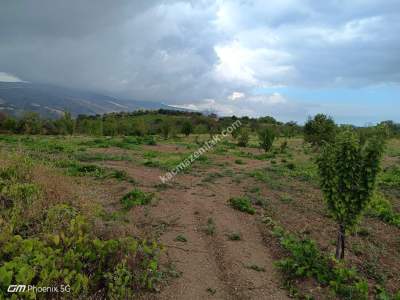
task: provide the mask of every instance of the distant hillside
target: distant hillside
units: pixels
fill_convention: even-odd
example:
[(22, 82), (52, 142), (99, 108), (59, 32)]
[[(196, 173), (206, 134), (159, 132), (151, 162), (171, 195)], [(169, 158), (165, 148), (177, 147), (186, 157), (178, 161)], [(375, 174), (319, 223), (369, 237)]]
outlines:
[(151, 110), (154, 109), (177, 109), (161, 103), (154, 102), (126, 100), (91, 92), (55, 86), (22, 82), (0, 82), (0, 110), (12, 115), (17, 116), (22, 114), (26, 111), (33, 111), (37, 112), (43, 117), (55, 118), (61, 115), (65, 111), (69, 111), (74, 116), (81, 114), (90, 115), (124, 111), (131, 111), (141, 109)]

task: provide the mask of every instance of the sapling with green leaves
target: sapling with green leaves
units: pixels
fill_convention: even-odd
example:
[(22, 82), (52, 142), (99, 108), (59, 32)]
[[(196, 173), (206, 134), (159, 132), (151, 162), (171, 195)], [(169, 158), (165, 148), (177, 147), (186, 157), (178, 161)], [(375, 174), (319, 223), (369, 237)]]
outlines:
[(320, 178), (320, 183), (328, 209), (339, 226), (336, 248), (336, 259), (343, 259), (345, 250), (345, 238), (346, 230), (355, 225), (368, 205), (375, 189), (377, 175), (380, 168), (380, 163), (383, 152), (384, 143), (381, 138), (375, 137), (364, 144), (360, 143), (359, 137), (353, 130), (347, 129), (337, 135), (333, 143), (325, 143), (317, 160)]
[(258, 135), (260, 147), (266, 152), (270, 151), (271, 149), (276, 135), (274, 130), (272, 128), (268, 127), (267, 127), (259, 131)]
[(238, 145), (241, 147), (247, 147), (250, 137), (250, 133), (249, 129), (245, 128), (242, 128), (238, 137)]

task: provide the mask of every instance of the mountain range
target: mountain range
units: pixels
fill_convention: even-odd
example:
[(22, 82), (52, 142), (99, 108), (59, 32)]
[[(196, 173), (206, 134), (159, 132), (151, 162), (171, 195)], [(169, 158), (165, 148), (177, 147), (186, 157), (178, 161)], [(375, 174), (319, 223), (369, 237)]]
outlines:
[(141, 101), (122, 99), (94, 92), (80, 90), (76, 89), (50, 85), (25, 82), (0, 82), (0, 110), (10, 115), (19, 116), (28, 111), (38, 112), (42, 117), (55, 118), (59, 117), (66, 111), (70, 112), (74, 117), (80, 114), (92, 115), (112, 112), (131, 111), (142, 109), (145, 110), (168, 109), (174, 110), (176, 108), (157, 102)]

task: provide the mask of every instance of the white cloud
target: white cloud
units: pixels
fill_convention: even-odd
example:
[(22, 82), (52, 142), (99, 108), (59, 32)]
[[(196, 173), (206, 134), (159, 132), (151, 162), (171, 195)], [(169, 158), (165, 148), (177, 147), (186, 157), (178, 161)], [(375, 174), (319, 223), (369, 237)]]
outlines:
[(233, 101), (240, 99), (246, 96), (245, 95), (245, 94), (241, 92), (235, 92), (237, 91), (233, 92), (229, 97), (228, 95), (228, 99), (232, 100)]
[(290, 77), (295, 73), (294, 66), (290, 65), (291, 55), (283, 51), (267, 48), (248, 48), (243, 45), (237, 39), (231, 43), (224, 45), (218, 45), (214, 48), (219, 60), (215, 70), (217, 79), (230, 82), (236, 82), (250, 86), (271, 86), (276, 85)]
[(285, 97), (278, 93), (275, 93), (263, 95), (246, 95), (245, 93), (236, 91), (227, 97), (222, 99), (206, 99), (193, 103), (181, 105), (175, 105), (173, 106), (199, 111), (211, 111), (223, 116), (229, 115), (246, 116), (244, 115), (253, 116), (274, 115), (276, 118), (279, 114), (284, 119), (291, 120), (297, 113), (302, 114), (305, 112), (301, 105), (293, 102), (288, 101)]

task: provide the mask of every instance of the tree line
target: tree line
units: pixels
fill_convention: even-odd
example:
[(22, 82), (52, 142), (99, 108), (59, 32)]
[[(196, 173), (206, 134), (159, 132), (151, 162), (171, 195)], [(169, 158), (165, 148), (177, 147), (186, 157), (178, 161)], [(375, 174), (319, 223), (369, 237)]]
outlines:
[[(238, 140), (238, 145), (247, 146), (250, 134), (257, 134), (262, 140), (268, 138), (271, 134), (275, 136), (291, 137), (304, 134), (305, 141), (315, 146), (319, 146), (322, 141), (331, 141), (340, 128), (352, 127), (366, 140), (374, 131), (376, 127), (356, 127), (348, 125), (336, 125), (332, 118), (323, 114), (319, 114), (310, 119), (302, 126), (293, 121), (285, 123), (278, 121), (272, 117), (268, 116), (258, 118), (242, 117), (218, 117), (212, 114), (207, 116), (197, 112), (191, 112), (161, 109), (154, 111), (143, 111), (112, 113), (101, 115), (80, 115), (74, 118), (67, 112), (57, 119), (49, 119), (41, 118), (39, 114), (30, 111), (17, 118), (0, 111), (0, 132), (17, 134), (68, 135), (76, 134), (81, 135), (104, 136), (128, 136), (135, 135), (140, 136), (157, 134), (167, 138), (179, 134), (189, 135), (193, 133), (215, 135), (234, 122), (239, 119), (243, 126), (233, 133), (234, 138)], [(386, 129), (385, 135), (392, 136), (400, 136), (400, 124), (392, 121), (383, 121), (378, 126)], [(266, 136), (265, 130), (272, 131)]]
[(156, 111), (137, 111), (128, 113), (124, 112), (118, 113), (110, 113), (102, 115), (80, 115), (74, 118), (67, 112), (57, 119), (47, 119), (41, 118), (39, 114), (32, 112), (28, 112), (19, 118), (7, 115), (4, 113), (0, 112), (0, 132), (17, 134), (68, 135), (76, 134), (80, 135), (103, 136), (129, 136), (160, 135), (166, 138), (179, 134), (183, 134), (187, 136), (193, 133), (200, 134), (208, 134), (213, 135), (219, 133), (240, 118), (243, 128), (239, 135), (244, 135), (257, 132), (264, 127), (268, 126), (273, 128), (280, 135), (289, 137), (301, 134), (303, 128), (294, 122), (283, 123), (278, 121), (271, 117), (255, 118), (243, 117), (239, 118), (234, 116), (230, 117), (218, 117), (215, 115), (204, 115), (200, 113), (160, 109)]

